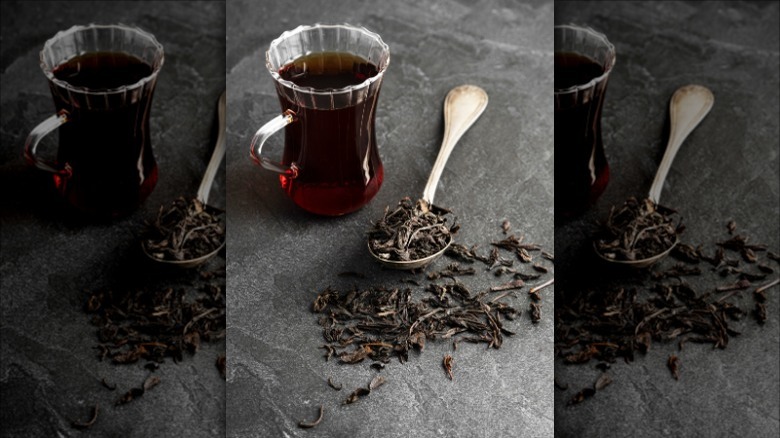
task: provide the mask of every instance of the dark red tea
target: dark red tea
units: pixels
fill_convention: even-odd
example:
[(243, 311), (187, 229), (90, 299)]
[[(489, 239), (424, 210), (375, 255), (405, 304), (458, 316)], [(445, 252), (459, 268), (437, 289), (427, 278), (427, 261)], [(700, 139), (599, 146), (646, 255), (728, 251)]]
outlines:
[[(295, 163), (298, 169), (297, 177), (280, 176), (282, 187), (295, 203), (308, 211), (325, 215), (338, 215), (355, 211), (367, 203), (378, 192), (383, 180), (383, 167), (378, 154), (374, 129), (375, 107), (379, 91), (367, 93), (363, 100), (356, 104), (335, 109), (328, 107), (311, 108), (311, 102), (295, 102), (280, 96), (282, 110), (293, 110), (298, 121), (286, 126), (283, 164)], [(323, 92), (360, 84), (379, 73), (378, 67), (361, 57), (346, 53), (315, 53), (297, 59), (279, 70), (280, 77), (302, 87), (310, 87)]]
[(133, 84), (153, 73), (153, 67), (135, 56), (116, 52), (97, 52), (77, 56), (56, 67), (53, 72), (55, 77), (76, 87), (85, 87), (98, 95), (72, 100), (63, 89), (50, 82), (57, 110), (67, 110), (69, 121), (59, 128), (60, 139), (58, 157), (60, 163), (70, 165), (71, 177), (55, 175), (55, 183), (58, 190), (73, 206), (86, 213), (102, 216), (120, 216), (134, 210), (153, 190), (158, 178), (157, 165), (152, 153), (149, 130), (149, 114), (153, 92), (128, 91), (126, 96), (106, 91), (112, 89)]
[(556, 92), (555, 107), (555, 217), (565, 218), (581, 212), (601, 195), (609, 181), (609, 170), (603, 148), (600, 119), (606, 88), (606, 77), (602, 82), (591, 89), (592, 94), (578, 93), (567, 93), (559, 94), (560, 90), (579, 85), (583, 85), (605, 73), (604, 68), (594, 60), (575, 53), (558, 52), (554, 53), (555, 73), (554, 83)]

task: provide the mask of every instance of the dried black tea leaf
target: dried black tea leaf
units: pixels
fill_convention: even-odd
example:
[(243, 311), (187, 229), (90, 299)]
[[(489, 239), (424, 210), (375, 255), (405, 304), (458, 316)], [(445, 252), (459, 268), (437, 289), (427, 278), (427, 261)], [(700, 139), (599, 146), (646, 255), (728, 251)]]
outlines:
[(673, 216), (677, 211), (655, 204), (650, 198), (640, 201), (635, 198), (631, 197), (619, 208), (612, 207), (609, 216), (603, 223), (595, 239), (595, 248), (604, 258), (621, 261), (632, 261), (646, 259), (662, 253), (670, 248), (675, 244), (680, 226), (675, 226)]
[(675, 380), (679, 380), (679, 376), (680, 362), (679, 358), (677, 356), (672, 354), (669, 357), (667, 361), (667, 365), (671, 373)]
[(606, 373), (602, 373), (599, 377), (594, 384), (594, 390), (598, 391), (601, 390), (613, 382), (612, 378)]
[(368, 390), (372, 391), (376, 389), (386, 383), (386, 379), (382, 376), (381, 375), (373, 378), (369, 384)]
[(153, 257), (160, 260), (174, 261), (191, 260), (210, 254), (222, 246), (225, 239), (225, 231), (218, 215), (210, 212), (211, 207), (206, 207), (197, 198), (189, 201), (181, 197), (174, 201), (168, 209), (161, 205), (156, 219), (147, 225), (142, 244), (146, 252)]
[(517, 279), (503, 284), (491, 287), (490, 291), (494, 292), (518, 289), (522, 288), (525, 284), (523, 280)]
[(71, 427), (81, 430), (87, 429), (94, 425), (97, 420), (99, 411), (99, 406), (95, 405), (92, 409), (92, 413), (90, 419), (85, 422), (79, 421), (75, 421), (71, 422)]
[(115, 405), (120, 405), (128, 403), (141, 396), (144, 394), (144, 390), (141, 386), (141, 388), (132, 388), (129, 390), (120, 398), (115, 402)]
[(327, 380), (327, 384), (332, 388), (335, 390), (340, 391), (343, 387), (343, 385), (341, 384), (337, 384), (332, 381), (332, 378), (329, 377)]
[(324, 406), (320, 405), (319, 409), (319, 413), (317, 419), (311, 422), (302, 421), (298, 423), (298, 427), (306, 429), (315, 427), (320, 424), (324, 417)]
[(141, 387), (133, 388), (129, 390), (120, 398), (115, 402), (115, 405), (120, 405), (128, 403), (142, 396), (148, 390), (158, 385), (161, 381), (159, 377), (153, 376), (149, 376), (143, 383)]
[(143, 386), (143, 390), (146, 391), (158, 385), (161, 381), (159, 377), (154, 376), (150, 376), (144, 381)]
[(531, 318), (534, 323), (538, 323), (541, 319), (541, 304), (540, 304), (536, 302), (532, 302), (528, 305), (530, 306)]
[(578, 404), (591, 397), (597, 392), (591, 387), (588, 387), (583, 389), (574, 395), (569, 401), (566, 405), (573, 405)]
[(216, 362), (215, 364), (220, 374), (220, 376), (224, 379), (226, 379), (226, 355), (221, 355), (217, 357)]
[(447, 375), (451, 381), (454, 380), (453, 371), (452, 369), (453, 365), (453, 359), (451, 355), (448, 354), (444, 356), (442, 364), (445, 371)]
[(344, 404), (351, 404), (356, 402), (362, 397), (369, 395), (371, 391), (369, 388), (359, 387), (352, 392), (347, 398), (344, 402)]
[(433, 280), (438, 279), (444, 277), (452, 277), (468, 275), (474, 275), (476, 271), (473, 267), (461, 267), (458, 263), (454, 263), (447, 266), (444, 270), (427, 273), (428, 280)]
[(376, 222), (368, 232), (369, 246), (373, 253), (384, 260), (399, 261), (407, 261), (421, 259), (437, 253), (442, 250), (450, 243), (454, 229), (454, 223), (448, 227), (447, 221), (452, 211), (430, 204), (421, 199), (416, 202), (407, 197), (398, 202), (398, 206), (393, 210), (386, 208), (383, 218)]
[(109, 390), (113, 391), (116, 390), (117, 386), (114, 384), (112, 385), (108, 383), (105, 379), (106, 378), (102, 378), (101, 381), (102, 386), (103, 386)]

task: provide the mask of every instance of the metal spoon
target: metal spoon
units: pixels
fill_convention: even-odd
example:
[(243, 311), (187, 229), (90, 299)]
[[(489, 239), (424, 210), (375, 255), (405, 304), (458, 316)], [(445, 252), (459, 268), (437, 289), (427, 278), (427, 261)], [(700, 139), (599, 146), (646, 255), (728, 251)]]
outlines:
[[(212, 155), (197, 192), (197, 199), (203, 204), (205, 208), (217, 211), (219, 210), (208, 205), (208, 200), (211, 188), (216, 174), (225, 155), (225, 136), (226, 124), (225, 120), (226, 104), (226, 92), (223, 91), (218, 101), (218, 136), (215, 148)], [(187, 260), (170, 260), (157, 258), (148, 253), (144, 245), (141, 245), (144, 252), (150, 259), (162, 264), (184, 268), (190, 268), (200, 265), (214, 256), (224, 247), (225, 243), (223, 234), (223, 240), (221, 245), (211, 252), (196, 258)]]
[[(692, 132), (708, 113), (714, 104), (714, 97), (711, 91), (705, 87), (698, 85), (686, 85), (676, 90), (670, 101), (670, 121), (671, 125), (669, 139), (664, 155), (658, 169), (648, 195), (649, 199), (658, 205), (664, 182), (677, 152), (688, 135)], [(679, 241), (675, 235), (675, 242), (665, 251), (646, 259), (629, 261), (615, 260), (605, 257), (598, 251), (594, 241), (594, 249), (598, 256), (611, 263), (638, 268), (648, 267), (669, 254)]]
[[(440, 150), (424, 189), (422, 199), (432, 206), (436, 188), (448, 158), (458, 141), (480, 116), (486, 107), (488, 100), (487, 94), (482, 88), (472, 85), (462, 85), (451, 89), (444, 100), (444, 118), (445, 126), (444, 135)], [(408, 270), (420, 268), (430, 263), (442, 255), (452, 243), (452, 238), (450, 234), (446, 246), (436, 253), (420, 259), (407, 261), (396, 261), (384, 259), (376, 255), (369, 244), (369, 251), (374, 258), (388, 268)]]

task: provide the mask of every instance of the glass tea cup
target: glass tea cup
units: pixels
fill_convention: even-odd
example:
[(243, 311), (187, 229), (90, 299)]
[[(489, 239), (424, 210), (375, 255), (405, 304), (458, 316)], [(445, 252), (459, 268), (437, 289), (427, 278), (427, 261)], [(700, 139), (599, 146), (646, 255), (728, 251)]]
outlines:
[(554, 49), (555, 77), (554, 81), (555, 123), (555, 217), (561, 219), (568, 218), (580, 213), (596, 201), (605, 189), (609, 180), (609, 167), (605, 156), (602, 138), (601, 119), (607, 83), (616, 59), (615, 48), (604, 35), (589, 28), (572, 25), (554, 26)]
[[(261, 127), (253, 137), (250, 152), (254, 162), (264, 168), (278, 173), (282, 189), (299, 207), (316, 214), (334, 216), (356, 211), (370, 201), (380, 189), (385, 174), (377, 147), (374, 124), (380, 87), (389, 62), (389, 49), (379, 35), (359, 26), (318, 24), (313, 26), (302, 26), (284, 33), (272, 42), (266, 53), (266, 67), (274, 80), (282, 113)], [(268, 138), (285, 127), (284, 151), (281, 164), (261, 155), (262, 146)]]
[[(158, 172), (150, 141), (149, 117), (156, 80), (164, 61), (163, 47), (153, 35), (138, 28), (124, 25), (91, 25), (78, 25), (58, 33), (46, 42), (40, 54), (40, 65), (48, 81), (56, 112), (34, 128), (27, 138), (24, 153), (27, 162), (53, 174), (54, 186), (67, 202), (78, 210), (91, 216), (116, 217), (131, 213), (146, 199), (156, 185)], [(59, 128), (59, 142), (56, 160), (47, 160), (38, 155), (37, 148), (43, 137)]]

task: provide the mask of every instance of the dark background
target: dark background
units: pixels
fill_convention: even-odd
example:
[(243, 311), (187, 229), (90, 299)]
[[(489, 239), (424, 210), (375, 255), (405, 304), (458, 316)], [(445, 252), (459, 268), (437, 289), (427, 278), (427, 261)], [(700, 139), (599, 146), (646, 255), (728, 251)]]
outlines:
[[(214, 365), (218, 355), (224, 354), (225, 341), (204, 345), (203, 350), (175, 365), (169, 358), (155, 374), (162, 383), (128, 405), (113, 407), (113, 402), (132, 387), (140, 386), (149, 373), (142, 362), (121, 367), (97, 360), (95, 328), (82, 308), (90, 292), (98, 289), (151, 285), (188, 287), (197, 271), (177, 272), (156, 269), (140, 255), (138, 235), (145, 220), (153, 218), (159, 207), (182, 195), (194, 197), (215, 143), (216, 101), (225, 87), (225, 2), (2, 2), (2, 44), (0, 154), (0, 219), (2, 244), (0, 267), (0, 375), (2, 436), (124, 436), (207, 437), (224, 435), (225, 384)], [(54, 192), (50, 174), (25, 166), (22, 154), (25, 138), (35, 125), (51, 114), (55, 107), (37, 57), (46, 40), (62, 29), (95, 22), (132, 24), (154, 34), (165, 49), (165, 62), (159, 75), (151, 113), (151, 139), (160, 174), (156, 188), (139, 210), (127, 217), (109, 223), (84, 221), (71, 215)], [(225, 207), (225, 173), (220, 170), (209, 200), (216, 206)], [(87, 421), (95, 404), (101, 406), (98, 420), (88, 432), (78, 432), (70, 426), (72, 420)], [(45, 139), (39, 149), (44, 156), (53, 157), (57, 146), (56, 133)], [(205, 269), (217, 269), (225, 265), (224, 252)], [(110, 392), (99, 383), (102, 378), (118, 387)]]
[[(488, 252), (489, 242), (503, 238), (501, 222), (508, 218), (514, 232), (550, 251), (553, 246), (553, 115), (550, 97), (552, 86), (552, 2), (480, 1), (325, 2), (303, 1), (293, 4), (229, 0), (228, 5), (228, 206), (228, 291), (228, 383), (227, 420), (229, 436), (408, 437), (446, 437), (552, 436), (552, 288), (543, 290), (542, 322), (530, 323), (526, 287), (509, 301), (524, 312), (520, 318), (507, 326), (518, 333), (505, 339), (501, 350), (486, 350), (484, 344), (462, 344), (454, 352), (450, 342), (429, 342), (422, 354), (412, 353), (406, 365), (393, 360), (383, 372), (388, 383), (353, 405), (340, 405), (353, 389), (366, 385), (377, 373), (366, 363), (347, 365), (324, 361), (318, 316), (309, 312), (314, 297), (328, 285), (341, 289), (382, 284), (407, 287), (399, 281), (423, 276), (382, 270), (367, 254), (365, 232), (388, 205), (395, 205), (403, 196), (420, 197), (443, 136), (442, 102), (449, 89), (468, 82), (485, 88), (490, 100), (486, 110), (456, 146), (444, 171), (434, 200), (455, 210), (462, 225), (458, 240)], [(360, 24), (380, 34), (390, 48), (390, 62), (378, 101), (376, 128), (379, 151), (385, 167), (385, 181), (377, 196), (360, 211), (340, 218), (318, 218), (299, 209), (281, 190), (277, 175), (253, 165), (248, 155), (253, 132), (280, 112), (273, 81), (264, 64), (264, 51), (284, 31), (316, 22)], [(475, 292), (508, 280), (483, 271), (473, 278), (461, 277)], [(298, 421), (316, 419), (319, 404), (325, 405), (325, 420), (314, 430), (298, 429)], [(282, 135), (271, 138), (263, 152), (276, 159), (281, 158)], [(441, 365), (444, 354), (453, 355), (455, 380), (447, 379)], [(363, 273), (367, 279), (337, 277), (343, 270)], [(328, 376), (345, 387), (338, 393), (326, 384)], [(440, 270), (452, 261), (442, 258), (430, 270)]]
[[(590, 240), (597, 221), (605, 218), (611, 205), (622, 203), (628, 196), (646, 196), (667, 142), (668, 101), (676, 88), (694, 82), (711, 88), (716, 99), (712, 110), (684, 143), (667, 178), (660, 202), (678, 210), (687, 227), (681, 240), (714, 250), (714, 242), (727, 240), (726, 222), (735, 220), (738, 233), (749, 235), (752, 243), (765, 243), (778, 254), (778, 217), (780, 210), (778, 166), (778, 116), (780, 112), (779, 27), (778, 2), (555, 2), (555, 24), (583, 24), (605, 34), (616, 47), (617, 61), (609, 80), (602, 122), (607, 157), (611, 171), (611, 183), (592, 210), (554, 230), (558, 271), (566, 273), (557, 280), (557, 298), (569, 297), (586, 289), (641, 285), (650, 275), (608, 269), (593, 257)], [(654, 343), (649, 353), (629, 365), (619, 361), (608, 371), (615, 382), (579, 406), (565, 406), (575, 392), (593, 384), (600, 374), (593, 361), (586, 365), (564, 365), (559, 358), (555, 363), (555, 378), (570, 389), (555, 392), (555, 435), (565, 437), (650, 436), (777, 436), (780, 393), (780, 303), (777, 286), (767, 292), (769, 320), (761, 327), (750, 317), (734, 326), (743, 333), (733, 338), (725, 350), (713, 350), (711, 344), (688, 344), (681, 353), (675, 343)], [(700, 293), (733, 281), (709, 273), (685, 279)], [(682, 363), (680, 381), (674, 380), (665, 364), (669, 354), (678, 354)], [(748, 289), (742, 304), (751, 310), (753, 302)], [(666, 259), (657, 269), (669, 268), (675, 261)], [(777, 263), (769, 261), (776, 271), (766, 281), (777, 277)]]

